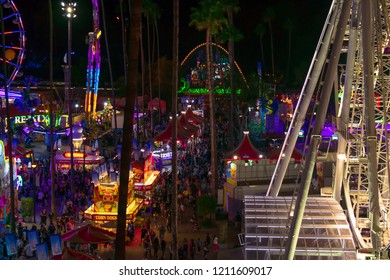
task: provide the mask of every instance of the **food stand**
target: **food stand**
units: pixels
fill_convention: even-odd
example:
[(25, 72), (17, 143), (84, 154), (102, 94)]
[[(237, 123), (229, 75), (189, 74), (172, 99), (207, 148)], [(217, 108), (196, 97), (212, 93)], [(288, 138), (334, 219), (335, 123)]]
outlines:
[[(76, 170), (84, 170), (84, 166), (86, 170), (94, 170), (104, 163), (104, 157), (95, 154), (91, 154), (80, 152), (74, 152), (73, 155), (74, 166)], [(55, 164), (56, 170), (66, 174), (70, 170), (71, 166), (71, 153), (68, 151), (66, 152), (56, 154), (55, 159)]]
[[(94, 186), (94, 202), (88, 209), (84, 211), (84, 218), (97, 222), (117, 221), (118, 211), (119, 185), (115, 182), (111, 182), (109, 183), (100, 183)], [(130, 179), (129, 183), (128, 194), (128, 198), (126, 212), (126, 220), (134, 220), (140, 208), (143, 204), (143, 200), (134, 196), (134, 181)]]
[(139, 196), (144, 198), (144, 203), (147, 204), (150, 202), (150, 198), (152, 195), (153, 190), (159, 179), (160, 175), (160, 171), (154, 169), (156, 168), (154, 157), (150, 155), (146, 160), (140, 160), (132, 162), (132, 169), (130, 172), (130, 178), (133, 178), (134, 182), (134, 188), (135, 194)]

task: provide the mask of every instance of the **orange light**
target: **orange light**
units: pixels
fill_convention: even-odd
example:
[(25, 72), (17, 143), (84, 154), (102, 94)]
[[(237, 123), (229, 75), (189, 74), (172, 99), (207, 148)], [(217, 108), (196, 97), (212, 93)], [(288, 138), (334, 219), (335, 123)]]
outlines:
[[(84, 153), (80, 152), (74, 152), (73, 155), (74, 158), (82, 158), (84, 157)], [(64, 155), (64, 157), (69, 158), (71, 157), (71, 153), (70, 152), (66, 152), (62, 155)]]

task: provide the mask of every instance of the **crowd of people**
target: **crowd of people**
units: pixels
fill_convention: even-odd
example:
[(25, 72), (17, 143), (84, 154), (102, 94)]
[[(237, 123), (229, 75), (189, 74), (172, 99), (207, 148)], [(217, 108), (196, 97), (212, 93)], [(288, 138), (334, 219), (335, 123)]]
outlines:
[[(84, 212), (93, 202), (94, 187), (91, 171), (74, 171), (72, 175), (68, 173), (56, 172), (54, 178), (54, 193), (56, 209), (56, 213), (51, 213), (51, 187), (50, 164), (45, 159), (40, 162), (35, 170), (20, 168), (19, 173), (23, 179), (23, 186), (19, 188), (18, 195), (19, 203), (22, 197), (34, 197), (36, 202), (36, 209), (39, 216), (29, 228), (20, 220), (18, 224), (18, 242), (20, 251), (18, 257), (27, 255), (31, 257), (27, 252), (29, 250), (25, 232), (32, 229), (38, 230), (40, 242), (49, 242), (48, 238), (50, 234), (62, 234), (73, 229), (75, 224), (84, 220)], [(189, 145), (183, 145), (180, 149), (178, 164), (178, 189), (179, 219), (181, 223), (185, 211), (189, 214), (193, 232), (199, 231), (201, 226), (196, 213), (196, 199), (199, 195), (210, 192), (210, 159), (211, 155), (209, 143), (210, 132), (207, 125), (203, 128), (201, 137), (193, 140)], [(145, 258), (171, 258), (171, 245), (166, 243), (165, 232), (170, 232), (171, 225), (170, 208), (172, 198), (169, 191), (173, 184), (170, 171), (166, 170), (161, 173), (159, 181), (153, 193), (152, 204), (157, 206), (146, 221), (140, 232)], [(184, 239), (179, 247), (179, 257), (185, 259), (193, 259), (196, 253), (203, 253), (204, 258), (207, 258), (209, 250), (216, 250), (214, 244), (218, 243), (216, 235), (211, 243), (208, 237), (202, 241), (198, 238), (192, 238)], [(219, 161), (220, 187), (222, 187), (224, 173), (223, 168), (223, 154), (226, 150), (227, 144), (227, 121), (218, 122), (218, 149)], [(128, 237), (130, 241), (135, 238), (136, 230), (131, 222), (128, 227)]]

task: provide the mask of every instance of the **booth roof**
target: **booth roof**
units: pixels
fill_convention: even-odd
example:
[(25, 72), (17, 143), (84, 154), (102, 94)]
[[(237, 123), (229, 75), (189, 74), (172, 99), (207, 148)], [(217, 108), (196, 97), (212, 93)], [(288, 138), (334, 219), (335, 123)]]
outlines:
[[(100, 156), (95, 156), (87, 154), (85, 158), (85, 163), (88, 164), (94, 163), (95, 164), (99, 164), (104, 162), (104, 157)], [(68, 158), (64, 156), (64, 153), (59, 153), (55, 155), (55, 159), (56, 163), (61, 163), (66, 161), (70, 161), (70, 157)], [(74, 161), (84, 161), (84, 158), (74, 158)]]
[(179, 117), (178, 121), (183, 128), (191, 133), (191, 135), (197, 135), (199, 129), (198, 128), (198, 127), (188, 122), (187, 118), (186, 118), (185, 114)]
[[(33, 154), (33, 150), (29, 149), (27, 149), (19, 145), (16, 145), (16, 147), (13, 147), (12, 151), (12, 155), (15, 156), (24, 157), (29, 154), (31, 155)], [(9, 145), (5, 146), (5, 155), (8, 156), (8, 146)]]
[(264, 154), (256, 148), (251, 142), (249, 137), (249, 133), (244, 133), (244, 136), (241, 142), (237, 148), (225, 154), (225, 159), (234, 159), (234, 155), (235, 157), (236, 155), (238, 160), (254, 160), (259, 159), (261, 154)]
[[(266, 156), (267, 156), (268, 159), (272, 161), (274, 160), (278, 160), (281, 150), (281, 148), (277, 148), (279, 149), (275, 149), (268, 152)], [(291, 159), (294, 159), (295, 162), (300, 162), (302, 158), (302, 153), (301, 153), (297, 150), (294, 147), (293, 153), (292, 151)]]
[(204, 122), (204, 118), (201, 116), (197, 115), (189, 108), (187, 108), (187, 110), (185, 114), (187, 120), (191, 122), (192, 121), (197, 123), (198, 124), (202, 124)]
[[(15, 105), (14, 104), (10, 104), (9, 107), (9, 113), (11, 118), (17, 116), (25, 116), (30, 114), (29, 112), (25, 110), (21, 110)], [(4, 106), (1, 110), (0, 108), (0, 116), (4, 118), (6, 118), (7, 114), (7, 111), (5, 107)]]
[[(172, 131), (173, 129), (172, 124), (172, 120), (170, 120), (170, 121), (167, 128), (163, 131), (158, 134), (158, 135), (154, 137), (154, 141), (160, 141), (162, 142), (171, 140), (172, 136)], [(185, 141), (189, 138), (191, 137), (191, 133), (185, 130), (181, 124), (180, 125), (180, 121), (177, 121), (177, 140), (181, 141)]]

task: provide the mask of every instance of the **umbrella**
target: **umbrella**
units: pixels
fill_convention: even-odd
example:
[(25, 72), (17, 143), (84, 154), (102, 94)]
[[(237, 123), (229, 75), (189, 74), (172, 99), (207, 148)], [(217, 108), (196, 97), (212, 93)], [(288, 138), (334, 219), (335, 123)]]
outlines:
[(109, 242), (115, 240), (116, 234), (112, 232), (90, 224), (85, 225), (65, 233), (61, 237), (63, 241), (74, 243), (82, 243), (99, 244)]
[(69, 247), (65, 247), (64, 251), (61, 255), (57, 255), (52, 257), (53, 260), (97, 260), (93, 256), (80, 252), (76, 250), (70, 249)]

